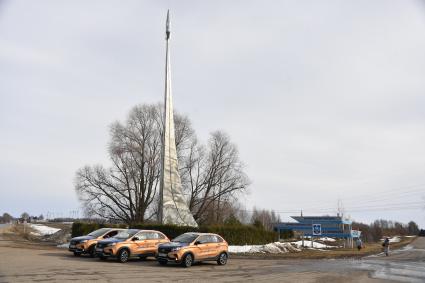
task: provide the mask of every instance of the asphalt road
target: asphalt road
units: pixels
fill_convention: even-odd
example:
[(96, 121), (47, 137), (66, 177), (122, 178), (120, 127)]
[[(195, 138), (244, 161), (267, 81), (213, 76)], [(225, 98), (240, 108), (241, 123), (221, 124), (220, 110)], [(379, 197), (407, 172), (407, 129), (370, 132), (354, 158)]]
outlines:
[(227, 266), (219, 266), (214, 263), (200, 263), (187, 269), (176, 266), (160, 266), (154, 259), (145, 261), (135, 260), (123, 264), (110, 260), (103, 262), (98, 259), (84, 258), (76, 258), (66, 250), (53, 247), (36, 245), (30, 243), (10, 241), (0, 238), (0, 282), (57, 282), (76, 281), (119, 282), (149, 282), (178, 281), (191, 282), (262, 282), (387, 282), (391, 280), (403, 282), (425, 282), (425, 238), (419, 238), (406, 248), (400, 251), (394, 251), (389, 258), (379, 255), (359, 260), (300, 260), (276, 259), (270, 260), (236, 259), (229, 259)]

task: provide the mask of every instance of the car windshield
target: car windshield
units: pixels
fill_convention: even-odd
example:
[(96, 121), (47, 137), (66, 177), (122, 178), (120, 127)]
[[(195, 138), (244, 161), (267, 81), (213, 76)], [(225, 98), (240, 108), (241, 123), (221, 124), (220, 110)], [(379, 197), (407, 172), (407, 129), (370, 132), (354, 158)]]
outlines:
[(123, 239), (127, 239), (133, 236), (138, 232), (139, 232), (139, 230), (129, 229), (128, 230), (120, 231), (116, 236), (115, 234), (114, 238)]
[(174, 239), (173, 238), (173, 242), (188, 243), (190, 243), (194, 241), (199, 235), (190, 233), (186, 233), (179, 236)]
[(88, 236), (91, 236), (96, 238), (102, 236), (102, 235), (112, 229), (108, 228), (102, 228), (97, 230), (96, 230), (88, 234)]

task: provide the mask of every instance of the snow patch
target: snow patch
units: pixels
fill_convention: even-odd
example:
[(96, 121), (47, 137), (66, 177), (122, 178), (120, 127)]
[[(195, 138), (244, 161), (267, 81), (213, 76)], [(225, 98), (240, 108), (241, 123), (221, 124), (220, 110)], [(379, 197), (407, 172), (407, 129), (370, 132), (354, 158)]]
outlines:
[(335, 242), (336, 240), (332, 238), (326, 237), (322, 237), (324, 238), (319, 238), (318, 240), (326, 242)]
[(275, 254), (293, 252), (300, 252), (301, 250), (290, 243), (273, 242), (275, 243), (271, 243), (264, 245), (255, 245), (233, 246), (229, 246), (228, 251), (231, 253), (266, 253)]
[[(390, 238), (389, 239), (390, 243), (396, 243), (401, 241), (401, 240), (400, 236), (394, 236)], [(382, 238), (381, 241), (384, 241), (385, 239), (386, 238)]]
[[(275, 254), (295, 252), (301, 252), (302, 248), (302, 240), (294, 242), (277, 242), (271, 243), (264, 245), (245, 245), (241, 246), (231, 245), (227, 248), (230, 253), (266, 253)], [(309, 249), (313, 249), (321, 251), (327, 251), (330, 249), (339, 248), (339, 246), (332, 246), (317, 242), (318, 241), (313, 241), (313, 248), (311, 248), (311, 241), (305, 239), (304, 244), (304, 248)], [(335, 239), (324, 237), (326, 238), (321, 238), (322, 241), (329, 242), (335, 241)]]
[(61, 230), (61, 229), (51, 227), (40, 224), (29, 224), (31, 228), (35, 230), (37, 232), (31, 232), (32, 235), (39, 236), (51, 235)]
[[(336, 246), (331, 246), (320, 243), (313, 241), (313, 248), (316, 249), (324, 249), (335, 248), (339, 248)], [(304, 243), (304, 247), (309, 248), (311, 248), (311, 241), (305, 240)], [(302, 240), (295, 242), (291, 242), (299, 248), (302, 247)]]
[(67, 249), (69, 247), (70, 243), (65, 243), (63, 244), (57, 245), (58, 248), (62, 248)]
[(399, 236), (395, 236), (395, 237), (390, 238), (390, 243), (394, 243), (402, 241), (401, 240)]

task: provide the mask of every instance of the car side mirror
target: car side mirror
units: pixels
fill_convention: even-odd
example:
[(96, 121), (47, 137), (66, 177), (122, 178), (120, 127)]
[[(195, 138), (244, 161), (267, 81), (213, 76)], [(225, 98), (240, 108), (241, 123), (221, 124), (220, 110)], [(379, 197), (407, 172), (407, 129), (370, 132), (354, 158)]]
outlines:
[(193, 244), (197, 245), (201, 244), (201, 241), (197, 241)]
[(140, 239), (138, 237), (134, 237), (133, 236), (132, 241), (138, 241)]

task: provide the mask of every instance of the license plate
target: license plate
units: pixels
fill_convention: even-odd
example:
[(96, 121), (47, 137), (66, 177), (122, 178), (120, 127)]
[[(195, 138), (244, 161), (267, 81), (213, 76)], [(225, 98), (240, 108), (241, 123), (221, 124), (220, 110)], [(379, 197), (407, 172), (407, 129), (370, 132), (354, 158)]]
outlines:
[(167, 257), (167, 254), (165, 253), (158, 253), (158, 256), (161, 257)]
[(96, 251), (99, 252), (103, 252), (103, 249), (99, 248), (96, 248)]
[(70, 245), (69, 248), (76, 248), (76, 245)]

